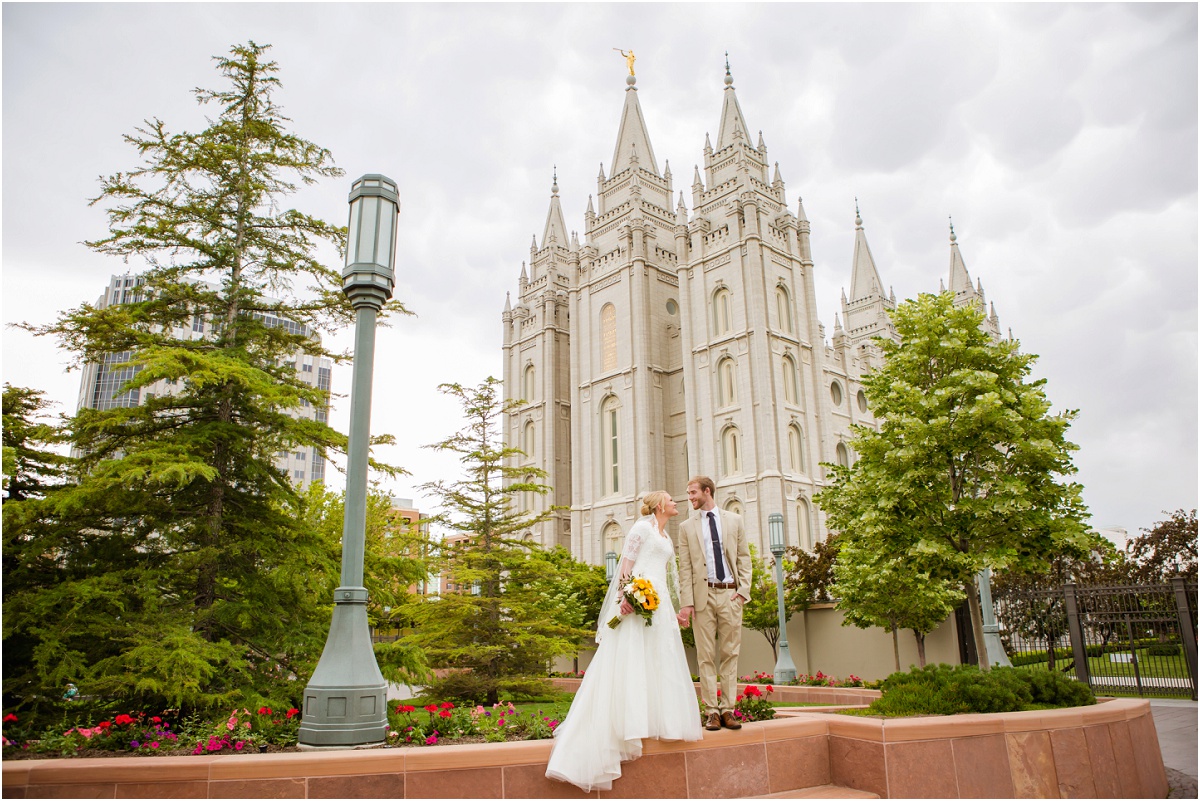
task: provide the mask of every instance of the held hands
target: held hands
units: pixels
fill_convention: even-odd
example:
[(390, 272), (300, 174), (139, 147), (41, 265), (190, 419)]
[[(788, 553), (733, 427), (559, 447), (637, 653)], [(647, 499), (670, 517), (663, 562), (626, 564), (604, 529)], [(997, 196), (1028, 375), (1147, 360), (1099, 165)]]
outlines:
[[(619, 614), (623, 616), (633, 613), (633, 607), (622, 590), (620, 595)], [(630, 581), (630, 575), (622, 574), (619, 579), (619, 587), (624, 588)]]
[(680, 626), (685, 627), (689, 627), (694, 610), (694, 606), (686, 606), (681, 609), (677, 615), (677, 620)]

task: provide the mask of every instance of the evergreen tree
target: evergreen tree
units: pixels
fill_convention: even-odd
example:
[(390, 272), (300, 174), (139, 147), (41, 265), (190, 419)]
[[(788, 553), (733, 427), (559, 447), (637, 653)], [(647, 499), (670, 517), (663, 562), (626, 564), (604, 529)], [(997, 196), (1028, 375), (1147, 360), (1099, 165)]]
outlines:
[(413, 605), (408, 612), (418, 627), (411, 643), (425, 650), (434, 666), (459, 669), (428, 686), (433, 694), (497, 703), (500, 693), (539, 693), (549, 689), (544, 679), (552, 659), (572, 653), (591, 631), (590, 621), (564, 621), (554, 611), (562, 605), (544, 596), (545, 583), (558, 577), (554, 563), (530, 538), (530, 527), (548, 518), (550, 512), (535, 513), (515, 508), (521, 493), (543, 494), (549, 489), (536, 481), (544, 475), (534, 467), (506, 465), (506, 459), (522, 452), (506, 446), (497, 432), (506, 407), (498, 395), (502, 382), (490, 376), (476, 388), (444, 383), (439, 389), (461, 403), (467, 425), (459, 432), (430, 447), (460, 455), (464, 475), (460, 480), (433, 482), (422, 487), (439, 499), (442, 512), (433, 519), (450, 531), (433, 563), (450, 586), (448, 592)]
[[(57, 337), (78, 363), (123, 360), (133, 376), (118, 393), (166, 381), (173, 389), (134, 406), (80, 411), (70, 424), (70, 441), (80, 455), (78, 483), (16, 516), (13, 532), (5, 519), (6, 560), (10, 534), (20, 543), (18, 558), (38, 569), (5, 596), (5, 643), (13, 631), (34, 639), (31, 661), (15, 674), (5, 673), (6, 703), (58, 696), (68, 680), (84, 693), (192, 706), (234, 702), (256, 693), (298, 695), (323, 646), (329, 618), (328, 577), (337, 573), (337, 554), (313, 527), (301, 523), (302, 500), (274, 460), (283, 452), (305, 450), (319, 455), (344, 446), (345, 438), (322, 422), (293, 415), (304, 406), (326, 407), (327, 392), (304, 383), (296, 373), (297, 354), (338, 359), (312, 335), (353, 321), (353, 310), (340, 291), (340, 271), (324, 265), (316, 251), (321, 244), (342, 247), (343, 230), (284, 205), (298, 184), (341, 175), (328, 151), (293, 134), (273, 97), (280, 84), (266, 47), (248, 42), (215, 59), (224, 87), (194, 90), (200, 104), (215, 104), (218, 113), (201, 132), (170, 133), (162, 120), (151, 119), (125, 139), (142, 157), (139, 166), (103, 179), (96, 199), (108, 211), (109, 235), (88, 243), (92, 249), (146, 265), (137, 294), (105, 309), (85, 304), (32, 331)], [(206, 336), (187, 340), (181, 332), (203, 326)]]
[(6, 382), (3, 389), (2, 409), (3, 413), (2, 437), (3, 441), (3, 488), (5, 501), (15, 501), (43, 497), (48, 491), (63, 484), (71, 459), (51, 449), (65, 441), (65, 436), (60, 427), (42, 419), (51, 402), (46, 400), (43, 393), (37, 390), (12, 386)]
[(983, 315), (973, 307), (955, 308), (950, 294), (924, 295), (900, 305), (891, 316), (902, 342), (882, 341), (886, 364), (864, 380), (864, 388), (880, 424), (878, 431), (857, 425), (852, 445), (860, 457), (851, 467), (828, 465), (833, 483), (817, 497), (834, 529), (855, 533), (884, 550), (880, 553), (961, 586), (968, 599), (979, 653), (985, 653), (980, 605), (974, 577), (983, 567), (1036, 566), (1065, 551), (1087, 552), (1095, 538), (1085, 529), (1080, 485), (1065, 481), (1075, 470), (1070, 454), (1078, 448), (1065, 438), (1074, 411), (1051, 416), (1043, 380), (1027, 381), (1035, 357), (1020, 353), (1016, 342), (992, 340), (980, 327)]

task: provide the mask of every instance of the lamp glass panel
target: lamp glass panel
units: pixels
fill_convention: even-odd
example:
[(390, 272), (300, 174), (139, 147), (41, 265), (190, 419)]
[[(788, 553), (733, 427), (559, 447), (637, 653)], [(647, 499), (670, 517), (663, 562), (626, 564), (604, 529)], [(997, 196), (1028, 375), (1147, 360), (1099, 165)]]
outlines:
[(357, 200), (351, 203), (350, 210), (350, 218), (348, 227), (349, 235), (349, 240), (346, 255), (346, 266), (357, 262), (357, 236), (359, 221), (361, 213), (361, 200)]
[(355, 261), (359, 263), (365, 262), (370, 263), (376, 262), (375, 244), (377, 231), (380, 200), (378, 197), (364, 197), (359, 200), (362, 205), (360, 224), (356, 232), (358, 246)]
[(393, 205), (380, 199), (379, 206), (381, 217), (379, 221), (379, 232), (377, 242), (377, 254), (376, 263), (387, 269), (391, 269), (391, 263), (393, 255), (394, 243), (395, 214)]

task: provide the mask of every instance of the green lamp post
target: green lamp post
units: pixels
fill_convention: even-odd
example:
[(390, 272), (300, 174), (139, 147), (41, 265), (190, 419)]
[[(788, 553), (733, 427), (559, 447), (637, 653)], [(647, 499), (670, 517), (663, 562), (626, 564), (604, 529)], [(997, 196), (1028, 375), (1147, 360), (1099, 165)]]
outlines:
[(774, 681), (781, 684), (795, 680), (797, 673), (791, 656), (787, 638), (787, 618), (785, 610), (782, 568), (782, 557), (786, 546), (783, 514), (776, 512), (768, 515), (768, 525), (770, 549), (774, 557), (774, 565), (776, 580), (779, 629), (778, 654), (774, 672)]
[(342, 288), (356, 310), (355, 343), (340, 586), (335, 590), (335, 607), (325, 648), (304, 694), (303, 717), (298, 736), (300, 747), (344, 748), (382, 743), (385, 739), (387, 686), (375, 659), (366, 610), (368, 594), (363, 584), (369, 432), (377, 313), (393, 294), (396, 226), (400, 205), (396, 183), (382, 175), (368, 174), (355, 181), (350, 192), (349, 236)]

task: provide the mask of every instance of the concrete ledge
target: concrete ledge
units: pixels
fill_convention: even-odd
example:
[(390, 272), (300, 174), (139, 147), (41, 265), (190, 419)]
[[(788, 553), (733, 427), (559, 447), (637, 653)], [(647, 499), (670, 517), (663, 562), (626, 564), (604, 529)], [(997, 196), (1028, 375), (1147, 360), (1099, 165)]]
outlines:
[[(626, 764), (612, 791), (590, 796), (689, 797), (717, 798), (759, 796), (833, 785), (883, 797), (1165, 797), (1168, 787), (1148, 700), (1120, 699), (1089, 707), (1045, 711), (882, 720), (799, 710), (771, 721), (745, 724), (740, 731), (706, 732), (698, 742), (646, 741), (642, 758)], [(47, 797), (360, 797), (469, 797), (484, 798), (585, 797), (573, 787), (544, 778), (552, 741), (527, 742), (227, 756), (145, 757), (5, 761), (2, 766), (4, 798)]]

